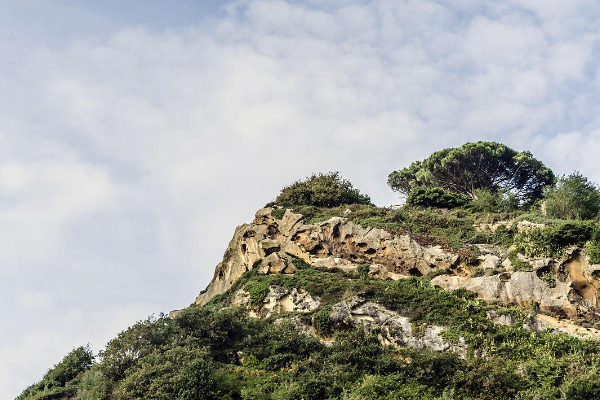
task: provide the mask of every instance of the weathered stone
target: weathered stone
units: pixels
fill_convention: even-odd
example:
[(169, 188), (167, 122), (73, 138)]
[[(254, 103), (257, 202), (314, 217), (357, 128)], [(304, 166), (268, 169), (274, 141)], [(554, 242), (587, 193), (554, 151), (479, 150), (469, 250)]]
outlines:
[(225, 253), (223, 261), (217, 266), (214, 277), (208, 287), (196, 299), (196, 304), (205, 304), (214, 296), (224, 292), (246, 271), (257, 268), (264, 274), (283, 273), (292, 273), (295, 269), (291, 260), (291, 255), (310, 263), (315, 263), (330, 267), (336, 266), (345, 270), (350, 270), (360, 263), (377, 264), (389, 271), (388, 277), (395, 277), (399, 275), (425, 275), (439, 269), (450, 269), (459, 262), (458, 255), (448, 253), (438, 246), (432, 247), (423, 247), (406, 235), (395, 236), (385, 230), (360, 226), (343, 217), (334, 217), (326, 221), (314, 224), (302, 224), (302, 216), (287, 209), (280, 221), (272, 217), (273, 208), (265, 208), (258, 211), (252, 224), (245, 224), (238, 227)]
[(486, 254), (478, 257), (479, 265), (479, 266), (485, 270), (492, 270), (498, 267), (499, 267), (502, 262), (501, 258), (495, 255), (491, 254)]
[(442, 334), (446, 328), (433, 325), (422, 325), (415, 329), (409, 318), (387, 309), (381, 305), (363, 300), (355, 296), (347, 301), (343, 301), (333, 306), (330, 316), (330, 321), (337, 327), (362, 327), (367, 330), (378, 330), (379, 338), (382, 343), (419, 349), (427, 348), (437, 351), (453, 351), (466, 356), (466, 347), (464, 339), (460, 338), (457, 344), (449, 343), (443, 339)]

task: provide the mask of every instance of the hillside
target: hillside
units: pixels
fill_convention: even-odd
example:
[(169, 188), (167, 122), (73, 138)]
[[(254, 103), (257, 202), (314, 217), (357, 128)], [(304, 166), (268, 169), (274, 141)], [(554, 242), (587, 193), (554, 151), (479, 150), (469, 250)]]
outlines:
[[(555, 215), (551, 207), (562, 204), (552, 195), (579, 177), (562, 177), (555, 189), (543, 191), (544, 198), (516, 200), (493, 192), (474, 191), (474, 197), (436, 187), (411, 187), (404, 207), (378, 208), (336, 173), (320, 174), (284, 188), (276, 201), (257, 211), (254, 220), (237, 227), (212, 280), (189, 307), (133, 324), (95, 356), (89, 348), (77, 348), (20, 395), (17, 400), (50, 399), (283, 399), (422, 399), (600, 399), (600, 308), (600, 228), (597, 217), (589, 218), (570, 206)], [(397, 187), (415, 184), (413, 171), (394, 173)], [(543, 168), (545, 186), (554, 176)], [(533, 184), (532, 196), (542, 196), (542, 190)]]

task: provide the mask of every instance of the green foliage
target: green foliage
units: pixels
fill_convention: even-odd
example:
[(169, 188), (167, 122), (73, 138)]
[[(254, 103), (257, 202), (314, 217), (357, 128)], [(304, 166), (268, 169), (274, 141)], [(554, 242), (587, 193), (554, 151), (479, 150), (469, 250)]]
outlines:
[(496, 192), (486, 189), (476, 189), (474, 192), (474, 199), (469, 203), (469, 207), (475, 212), (496, 213), (506, 213), (517, 210), (519, 207), (519, 201), (516, 196), (509, 192), (502, 192), (496, 191)]
[(112, 382), (107, 378), (104, 375), (101, 371), (96, 368), (92, 368), (83, 374), (81, 380), (77, 393), (77, 397), (81, 400), (106, 400), (111, 392), (112, 390)]
[(370, 269), (370, 264), (359, 264), (357, 267), (357, 275), (363, 279), (367, 279), (369, 275), (368, 276)]
[(272, 212), (271, 211), (271, 216), (275, 218), (276, 219), (281, 219), (284, 215), (287, 209), (285, 208), (274, 208)]
[(327, 305), (318, 309), (314, 314), (312, 318), (313, 325), (319, 335), (323, 336), (327, 336), (332, 333), (332, 324), (330, 319), (331, 311), (331, 305)]
[(445, 208), (450, 209), (463, 206), (468, 203), (468, 199), (461, 195), (438, 187), (429, 188), (417, 187), (410, 191), (406, 201), (407, 205), (440, 208)]
[(417, 187), (438, 187), (476, 199), (475, 189), (485, 189), (494, 192), (510, 192), (522, 203), (529, 203), (542, 197), (544, 187), (554, 183), (555, 179), (554, 174), (529, 152), (518, 152), (500, 143), (479, 141), (475, 143), (468, 143), (456, 148), (449, 148), (434, 153), (425, 160), (415, 162), (408, 167), (391, 173), (388, 178), (388, 184), (394, 190), (406, 195), (413, 189)]
[(67, 397), (73, 395), (76, 389), (75, 385), (79, 383), (78, 380), (83, 373), (90, 369), (94, 360), (94, 356), (89, 346), (82, 346), (73, 350), (69, 353), (57, 364), (46, 373), (40, 382), (31, 386), (23, 391), (17, 400), (36, 399), (36, 400)]
[(585, 246), (585, 251), (589, 258), (589, 262), (592, 264), (600, 264), (600, 240), (596, 239), (597, 240), (592, 240), (587, 242)]
[(515, 235), (514, 242), (517, 250), (529, 258), (556, 256), (561, 256), (563, 251), (571, 246), (584, 247), (599, 228), (592, 223), (583, 221), (572, 221), (563, 223), (557, 226), (552, 226), (541, 228), (532, 228), (524, 230)]
[(518, 252), (516, 247), (512, 246), (509, 250), (508, 254), (508, 258), (512, 265), (516, 271), (532, 271), (532, 267), (528, 262), (521, 260), (518, 256)]
[(253, 280), (248, 282), (244, 285), (243, 289), (250, 294), (250, 301), (252, 305), (256, 306), (260, 304), (269, 292), (269, 282), (266, 278), (262, 280)]
[(600, 377), (596, 375), (579, 378), (573, 382), (567, 387), (566, 394), (566, 398), (570, 400), (595, 400), (600, 398)]
[(600, 192), (597, 185), (591, 182), (577, 171), (567, 176), (561, 176), (558, 180), (556, 187), (549, 189), (546, 194), (545, 207), (548, 216), (553, 218), (568, 219), (592, 219), (597, 216), (600, 211)]
[[(161, 316), (138, 322), (109, 343), (97, 365), (70, 381), (70, 392), (37, 392), (28, 399), (70, 399), (76, 396), (82, 400), (131, 399), (141, 400), (170, 399), (178, 400), (201, 399), (312, 400), (397, 399), (460, 399), (465, 400), (575, 398), (596, 398), (597, 387), (593, 373), (600, 364), (600, 345), (561, 335), (526, 331), (520, 323), (512, 327), (494, 325), (485, 314), (492, 308), (499, 314), (510, 313), (522, 319), (527, 315), (523, 310), (498, 308), (474, 299), (474, 295), (464, 290), (448, 291), (432, 286), (425, 278), (413, 278), (395, 281), (359, 278), (356, 274), (306, 267), (291, 275), (260, 276), (250, 271), (241, 278), (247, 284), (254, 281), (304, 289), (321, 299), (323, 305), (312, 315), (296, 315), (335, 341), (329, 345), (322, 344), (318, 339), (298, 332), (293, 322), (270, 323), (260, 319), (248, 318), (244, 310), (226, 307), (190, 307), (172, 319)], [(409, 317), (415, 327), (433, 324), (447, 327), (446, 339), (454, 343), (465, 340), (472, 355), (464, 359), (453, 353), (396, 348), (380, 345), (376, 332), (370, 333), (347, 326), (331, 326), (332, 304), (357, 295)]]
[(285, 207), (307, 206), (328, 207), (337, 207), (341, 205), (354, 204), (363, 204), (367, 205), (371, 204), (369, 196), (360, 193), (359, 189), (354, 189), (352, 183), (348, 180), (342, 178), (339, 172), (330, 172), (325, 174), (323, 173), (314, 174), (304, 180), (295, 182), (288, 186), (284, 187), (275, 201), (276, 204)]

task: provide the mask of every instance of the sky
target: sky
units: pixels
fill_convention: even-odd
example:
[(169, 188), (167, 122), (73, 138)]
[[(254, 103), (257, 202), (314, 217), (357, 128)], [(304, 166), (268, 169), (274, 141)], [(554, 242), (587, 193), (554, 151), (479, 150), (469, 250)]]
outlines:
[(440, 149), (478, 140), (500, 141), (518, 150), (529, 150), (559, 175), (577, 170), (594, 181), (600, 181), (600, 27), (600, 5), (591, 0), (372, 0), (301, 0), (173, 1), (143, 0), (0, 0), (0, 285), (0, 398), (11, 399), (37, 380), (73, 348), (89, 343), (96, 353), (120, 331), (150, 315), (188, 306), (208, 283), (237, 225), (251, 221), (255, 211), (276, 197), (282, 187), (315, 172), (339, 171), (379, 206), (398, 204), (400, 200), (386, 185), (387, 175)]

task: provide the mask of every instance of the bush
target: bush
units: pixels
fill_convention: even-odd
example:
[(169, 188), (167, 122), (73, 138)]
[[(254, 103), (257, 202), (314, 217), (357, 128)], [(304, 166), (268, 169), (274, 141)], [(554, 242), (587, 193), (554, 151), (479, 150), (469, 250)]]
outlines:
[(548, 216), (555, 218), (568, 219), (592, 219), (597, 216), (600, 211), (600, 192), (597, 185), (591, 182), (577, 171), (567, 176), (560, 177), (555, 188), (550, 189), (546, 194), (545, 207)]
[(594, 231), (594, 227), (592, 223), (586, 222), (566, 222), (555, 227), (535, 228), (523, 230), (516, 235), (514, 239), (517, 250), (522, 252), (527, 258), (556, 256), (560, 256), (561, 251), (571, 246), (583, 247), (592, 238)]
[(78, 398), (81, 400), (103, 400), (107, 399), (112, 389), (112, 382), (102, 374), (102, 372), (94, 368), (87, 371), (83, 374), (77, 393)]
[(406, 201), (408, 205), (428, 207), (443, 208), (450, 209), (463, 206), (468, 203), (468, 199), (461, 195), (438, 187), (428, 188), (423, 188), (419, 187), (412, 190), (408, 196)]
[(348, 180), (343, 179), (338, 172), (330, 172), (325, 174), (321, 173), (315, 174), (302, 181), (297, 181), (288, 186), (283, 188), (281, 192), (275, 201), (276, 204), (285, 207), (307, 206), (328, 207), (336, 207), (341, 205), (356, 204), (360, 204), (371, 205), (370, 196), (360, 193), (358, 189), (354, 189), (352, 183)]
[(503, 192), (495, 192), (484, 189), (477, 189), (475, 192), (475, 198), (469, 203), (469, 207), (475, 212), (498, 213), (506, 213), (519, 209), (519, 203), (518, 198), (509, 192), (501, 193)]

